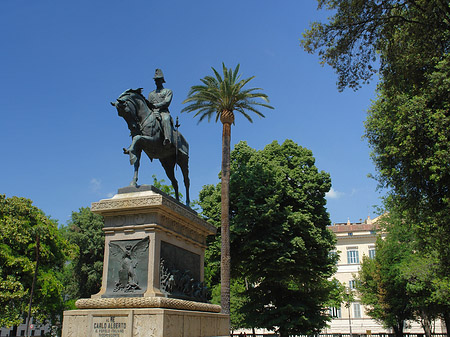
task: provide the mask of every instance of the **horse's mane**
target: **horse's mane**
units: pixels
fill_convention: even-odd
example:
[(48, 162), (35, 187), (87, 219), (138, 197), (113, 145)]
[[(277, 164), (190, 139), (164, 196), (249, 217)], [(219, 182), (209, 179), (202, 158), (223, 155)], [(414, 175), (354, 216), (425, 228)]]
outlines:
[(145, 102), (146, 100), (146, 99), (142, 93), (143, 88), (133, 89), (129, 88), (131, 89), (128, 89), (120, 95), (119, 99), (120, 99), (125, 96), (131, 96), (134, 94), (136, 95)]

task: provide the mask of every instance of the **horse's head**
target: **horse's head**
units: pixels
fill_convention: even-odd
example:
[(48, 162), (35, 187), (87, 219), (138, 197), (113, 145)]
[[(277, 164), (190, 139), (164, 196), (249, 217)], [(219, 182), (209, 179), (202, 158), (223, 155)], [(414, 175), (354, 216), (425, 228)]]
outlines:
[(115, 102), (111, 102), (111, 105), (115, 106), (118, 112), (119, 116), (126, 118), (127, 115), (130, 115), (136, 119), (138, 118), (137, 109), (138, 111), (137, 96), (138, 95), (142, 96), (141, 92), (142, 88), (136, 90), (130, 89), (127, 90), (119, 96), (119, 97)]
[(137, 89), (129, 89), (122, 93), (119, 97), (115, 102), (111, 102), (111, 105), (115, 106), (118, 112), (118, 115), (124, 118), (127, 123), (130, 130), (132, 134), (136, 134), (140, 133), (139, 124), (142, 114), (141, 112), (143, 105), (146, 109), (145, 99), (142, 94), (142, 88)]

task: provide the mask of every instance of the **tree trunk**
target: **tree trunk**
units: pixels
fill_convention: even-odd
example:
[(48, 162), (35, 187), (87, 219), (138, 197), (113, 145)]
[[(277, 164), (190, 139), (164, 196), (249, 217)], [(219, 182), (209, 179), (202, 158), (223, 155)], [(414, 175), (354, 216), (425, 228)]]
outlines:
[(289, 335), (288, 331), (287, 331), (283, 329), (279, 329), (278, 331), (279, 337), (289, 337)]
[(442, 315), (443, 317), (446, 329), (447, 336), (450, 337), (450, 312), (444, 312)]
[(397, 324), (393, 326), (395, 336), (398, 337), (403, 337), (403, 331), (404, 321), (402, 320), (400, 321), (398, 321)]
[(221, 189), (221, 304), (223, 314), (230, 314), (230, 238), (229, 215), (229, 194), (230, 172), (230, 153), (231, 131), (231, 124), (227, 119), (226, 121), (222, 120), (223, 125), (222, 144), (222, 166)]
[(421, 321), (420, 319), (423, 330), (424, 328), (425, 336), (427, 337), (431, 337), (432, 328), (432, 324), (430, 319), (428, 315), (423, 312), (420, 313)]
[(37, 236), (36, 241), (36, 264), (31, 288), (29, 306), (26, 322), (26, 331), (25, 336), (29, 337), (29, 330), (31, 318), (31, 313), (33, 297), (35, 289), (35, 286), (37, 278), (39, 263), (39, 254), (40, 240), (39, 236)]

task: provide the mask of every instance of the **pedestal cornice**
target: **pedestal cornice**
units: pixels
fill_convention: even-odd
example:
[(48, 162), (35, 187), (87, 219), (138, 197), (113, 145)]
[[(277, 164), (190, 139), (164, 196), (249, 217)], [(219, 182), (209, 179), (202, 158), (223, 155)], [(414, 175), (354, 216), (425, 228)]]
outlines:
[[(98, 202), (92, 202), (91, 211), (105, 217), (105, 219), (113, 217), (117, 219), (120, 216), (125, 216), (130, 215), (134, 217), (146, 214), (158, 214), (159, 217), (166, 217), (177, 222), (182, 219), (184, 224), (190, 229), (205, 237), (216, 234), (216, 228), (207, 222), (200, 218), (196, 212), (181, 204), (169, 196), (165, 195), (161, 192), (155, 193), (155, 189), (152, 185), (152, 189), (139, 192), (122, 193), (116, 194), (112, 199), (104, 199)], [(106, 227), (120, 227), (118, 226), (110, 226), (105, 222), (105, 230), (109, 229)], [(130, 224), (125, 222), (121, 225), (135, 225), (136, 223)]]

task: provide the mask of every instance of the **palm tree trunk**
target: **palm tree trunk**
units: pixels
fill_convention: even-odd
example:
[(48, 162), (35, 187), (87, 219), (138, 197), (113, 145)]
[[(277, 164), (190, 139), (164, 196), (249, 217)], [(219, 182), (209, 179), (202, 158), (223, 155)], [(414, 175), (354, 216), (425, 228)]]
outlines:
[(229, 194), (230, 172), (230, 153), (231, 131), (231, 124), (227, 119), (226, 121), (222, 120), (223, 125), (222, 144), (222, 167), (221, 190), (221, 304), (223, 314), (230, 314), (230, 260), (231, 262), (230, 253), (230, 238), (229, 215)]

